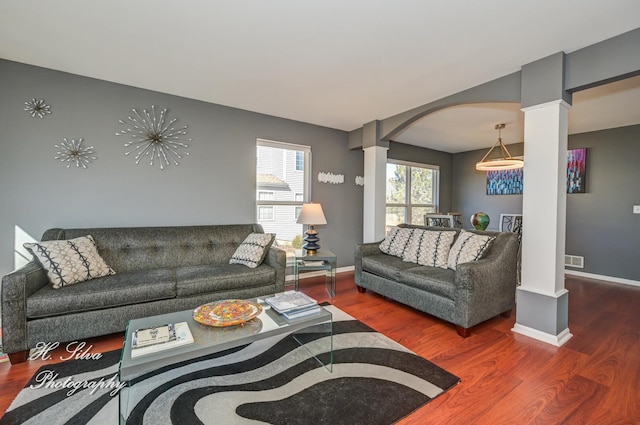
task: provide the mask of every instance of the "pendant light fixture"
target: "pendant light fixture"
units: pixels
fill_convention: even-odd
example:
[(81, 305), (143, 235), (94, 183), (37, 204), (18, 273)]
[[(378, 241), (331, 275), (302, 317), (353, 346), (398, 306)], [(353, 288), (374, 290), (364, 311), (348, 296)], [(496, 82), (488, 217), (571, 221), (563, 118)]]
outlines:
[[(513, 158), (501, 139), (501, 130), (507, 126), (503, 123), (496, 124), (495, 129), (499, 131), (498, 140), (484, 156), (481, 161), (476, 163), (475, 170), (482, 171), (507, 170), (523, 168), (525, 162), (521, 159)], [(494, 159), (487, 159), (490, 154), (499, 144), (502, 153), (502, 157)]]

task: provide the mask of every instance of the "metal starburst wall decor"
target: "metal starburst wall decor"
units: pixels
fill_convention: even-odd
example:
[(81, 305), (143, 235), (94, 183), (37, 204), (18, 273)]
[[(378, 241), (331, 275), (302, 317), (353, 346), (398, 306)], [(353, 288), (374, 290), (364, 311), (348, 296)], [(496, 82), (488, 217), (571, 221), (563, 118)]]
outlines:
[(51, 108), (49, 105), (45, 104), (44, 100), (38, 100), (34, 98), (32, 100), (25, 102), (25, 108), (24, 110), (28, 112), (33, 118), (37, 117), (42, 118), (51, 113)]
[[(135, 161), (138, 165), (143, 158), (148, 158), (152, 167), (154, 165), (154, 161), (158, 163), (161, 169), (170, 164), (179, 165), (178, 160), (182, 159), (183, 155), (190, 155), (187, 151), (188, 145), (180, 140), (188, 134), (186, 126), (175, 128), (173, 126), (177, 119), (166, 122), (167, 109), (163, 109), (158, 118), (155, 106), (151, 105), (151, 113), (144, 109), (141, 113), (133, 108), (133, 116), (128, 117), (127, 122), (120, 119), (119, 123), (129, 127), (115, 134), (119, 136), (129, 135), (133, 139), (123, 146), (133, 148), (124, 155), (135, 153)], [(185, 139), (189, 142), (193, 139)]]
[(81, 167), (86, 169), (88, 164), (97, 159), (93, 155), (93, 146), (85, 147), (82, 146), (83, 139), (75, 140), (73, 139), (69, 141), (65, 138), (63, 142), (58, 145), (53, 145), (58, 149), (57, 156), (53, 158), (67, 163), (67, 168), (70, 168), (71, 163), (75, 163), (76, 167)]

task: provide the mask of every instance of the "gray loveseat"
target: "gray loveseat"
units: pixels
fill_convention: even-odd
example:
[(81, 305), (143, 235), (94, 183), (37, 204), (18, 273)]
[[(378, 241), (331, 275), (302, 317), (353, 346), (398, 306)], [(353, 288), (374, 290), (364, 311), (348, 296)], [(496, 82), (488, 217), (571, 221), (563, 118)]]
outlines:
[(254, 268), (239, 264), (229, 264), (230, 259), (240, 244), (252, 233), (265, 233), (259, 224), (121, 228), (64, 229), (48, 229), (42, 237), (42, 241), (68, 239), (92, 235), (100, 255), (117, 273), (53, 290), (45, 270), (34, 261), (2, 278), (2, 334), (3, 350), (9, 354), (12, 363), (26, 361), (28, 350), (40, 342), (66, 342), (124, 331), (130, 319), (189, 309), (214, 300), (238, 298), (243, 299), (284, 291), (286, 255), (282, 249), (271, 247), (260, 265)]
[[(495, 240), (483, 257), (476, 261), (456, 265), (456, 270), (427, 266), (405, 261), (401, 258), (383, 253), (378, 242), (357, 245), (355, 253), (355, 281), (359, 291), (363, 292), (368, 289), (454, 324), (459, 334), (464, 337), (470, 336), (470, 328), (486, 320), (501, 314), (508, 316), (515, 305), (515, 296), (517, 281), (517, 264), (518, 242), (516, 234), (508, 232), (471, 231), (481, 235), (495, 236)], [(442, 231), (455, 231), (459, 236), (460, 230), (408, 225), (402, 225), (398, 227)]]

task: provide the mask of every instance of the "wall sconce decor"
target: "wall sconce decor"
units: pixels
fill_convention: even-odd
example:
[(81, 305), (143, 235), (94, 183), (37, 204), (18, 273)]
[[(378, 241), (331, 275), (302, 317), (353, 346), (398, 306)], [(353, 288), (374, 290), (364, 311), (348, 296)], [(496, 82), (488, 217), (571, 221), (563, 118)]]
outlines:
[(88, 164), (97, 159), (93, 155), (93, 146), (85, 147), (82, 146), (83, 140), (82, 138), (75, 140), (73, 139), (69, 141), (65, 138), (59, 145), (53, 145), (58, 149), (57, 156), (53, 158), (67, 163), (67, 168), (70, 168), (71, 163), (75, 163), (76, 167), (81, 167), (86, 169)]
[[(119, 123), (130, 127), (115, 134), (119, 136), (129, 136), (133, 139), (123, 146), (133, 148), (124, 155), (135, 153), (135, 161), (137, 165), (145, 157), (149, 159), (151, 167), (157, 159), (161, 169), (170, 164), (179, 165), (178, 159), (182, 159), (183, 155), (190, 155), (187, 151), (188, 145), (179, 140), (188, 134), (186, 126), (175, 128), (173, 126), (177, 119), (166, 122), (166, 108), (161, 111), (159, 118), (156, 114), (155, 106), (151, 105), (151, 113), (144, 109), (141, 113), (133, 109), (133, 116), (127, 117), (128, 123), (121, 119)], [(193, 139), (187, 139), (188, 143)]]

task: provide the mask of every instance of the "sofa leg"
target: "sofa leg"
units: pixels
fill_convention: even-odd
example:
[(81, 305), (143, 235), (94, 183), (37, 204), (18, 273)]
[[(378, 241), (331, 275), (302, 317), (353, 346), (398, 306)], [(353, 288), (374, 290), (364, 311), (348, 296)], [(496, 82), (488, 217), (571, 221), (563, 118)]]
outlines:
[(509, 318), (511, 316), (512, 312), (513, 309), (510, 309), (502, 313), (501, 314), (502, 317)]
[(359, 293), (364, 293), (366, 292), (366, 288), (362, 287), (363, 286), (356, 285), (357, 289)]
[(29, 350), (25, 350), (23, 351), (12, 353), (8, 353), (9, 360), (12, 365), (15, 364), (22, 363), (26, 361), (28, 356)]
[(465, 338), (469, 337), (471, 333), (471, 329), (462, 327), (463, 326), (456, 325), (456, 329), (458, 334), (462, 337)]

